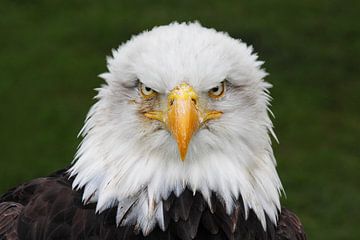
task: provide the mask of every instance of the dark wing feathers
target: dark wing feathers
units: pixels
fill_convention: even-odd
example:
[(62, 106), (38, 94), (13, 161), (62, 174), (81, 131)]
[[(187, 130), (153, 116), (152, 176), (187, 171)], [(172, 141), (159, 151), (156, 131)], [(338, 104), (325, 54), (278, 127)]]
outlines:
[(276, 234), (276, 240), (306, 240), (307, 238), (303, 227), (298, 217), (293, 213), (287, 209), (283, 208), (282, 209), (279, 219)]
[(188, 220), (189, 215), (191, 207), (192, 207), (193, 199), (193, 195), (188, 189), (181, 194), (183, 196), (176, 199), (174, 206), (172, 208), (174, 212), (178, 212), (178, 214), (177, 215), (184, 221)]
[(189, 222), (188, 220), (190, 226), (189, 229), (190, 235), (193, 240), (197, 234), (197, 230), (198, 230), (201, 218), (202, 213), (201, 209), (195, 208), (191, 211), (189, 218)]
[(210, 210), (205, 210), (203, 214), (201, 219), (202, 227), (207, 231), (212, 234), (214, 235), (218, 233), (219, 231), (219, 227), (217, 223), (216, 223)]
[(306, 238), (303, 228), (298, 218), (286, 208), (281, 210), (277, 227), (267, 218), (267, 228), (265, 232), (260, 222), (253, 211), (249, 210), (248, 218), (245, 218), (243, 202), (239, 199), (233, 212), (228, 215), (224, 206), (224, 202), (214, 193), (211, 198), (211, 209), (199, 192), (194, 193), (187, 189), (178, 197), (172, 194), (163, 203), (165, 231), (157, 227), (146, 237), (133, 226), (117, 227), (115, 222), (116, 216), (116, 208), (106, 210), (100, 214), (95, 214), (95, 204), (82, 205), (82, 192), (72, 190), (72, 181), (64, 170), (55, 173), (46, 178), (39, 178), (11, 190), (0, 198), (0, 239), (19, 240), (17, 239), (33, 240), (44, 239), (48, 240), (62, 239), (107, 240), (120, 239), (127, 240), (134, 239), (138, 240), (145, 239), (192, 240), (192, 239), (205, 240), (239, 239), (244, 240), (305, 240)]
[(174, 193), (172, 193), (167, 199), (163, 201), (163, 207), (164, 211), (169, 212), (171, 207), (172, 207), (174, 199), (176, 198)]
[(3, 202), (1, 203), (0, 204), (0, 240), (1, 238), (2, 237), (11, 240), (16, 240), (18, 239), (16, 226), (17, 220), (24, 206), (21, 204), (13, 202)]
[(234, 239), (234, 234), (232, 230), (233, 229), (232, 224), (231, 218), (229, 216), (226, 212), (226, 208), (225, 210), (224, 205), (218, 198), (215, 203), (215, 205), (213, 202), (213, 206), (216, 206), (214, 210), (215, 218), (215, 220), (220, 229), (224, 232), (228, 239)]

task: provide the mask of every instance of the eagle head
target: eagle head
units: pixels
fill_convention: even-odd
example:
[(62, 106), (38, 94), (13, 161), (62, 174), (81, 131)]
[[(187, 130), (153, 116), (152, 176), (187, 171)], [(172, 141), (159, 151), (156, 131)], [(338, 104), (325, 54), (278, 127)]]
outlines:
[(113, 207), (118, 207), (117, 222), (121, 224), (136, 224), (147, 234), (157, 223), (161, 228), (163, 222), (162, 215), (163, 203), (173, 192), (177, 197), (186, 189), (199, 194), (211, 205), (210, 197), (213, 193), (223, 200), (227, 213), (232, 213), (237, 198), (242, 197), (245, 210), (252, 209), (265, 227), (265, 214), (275, 223), (279, 207), (279, 194), (282, 188), (275, 167), (276, 163), (271, 146), (272, 123), (268, 115), (269, 95), (268, 89), (271, 85), (263, 80), (267, 73), (261, 69), (262, 63), (252, 49), (240, 40), (234, 39), (222, 32), (203, 27), (198, 23), (173, 23), (169, 25), (157, 27), (133, 37), (128, 41), (112, 52), (112, 56), (107, 59), (108, 72), (100, 75), (106, 82), (98, 90), (97, 101), (89, 111), (82, 133), (83, 139), (69, 173), (74, 177), (73, 187), (77, 189), (83, 188), (83, 199), (85, 203), (96, 202), (98, 212)]

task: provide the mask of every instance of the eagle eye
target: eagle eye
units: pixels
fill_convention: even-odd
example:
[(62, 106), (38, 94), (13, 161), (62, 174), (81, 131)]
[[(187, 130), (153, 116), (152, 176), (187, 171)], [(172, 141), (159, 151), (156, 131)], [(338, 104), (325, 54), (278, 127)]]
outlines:
[(147, 86), (140, 82), (139, 85), (140, 90), (141, 94), (144, 98), (150, 98), (156, 96), (157, 92), (151, 88)]
[(216, 86), (212, 88), (208, 91), (208, 95), (211, 97), (217, 99), (215, 98), (219, 98), (223, 96), (224, 96), (225, 90), (225, 83), (224, 81), (220, 83)]

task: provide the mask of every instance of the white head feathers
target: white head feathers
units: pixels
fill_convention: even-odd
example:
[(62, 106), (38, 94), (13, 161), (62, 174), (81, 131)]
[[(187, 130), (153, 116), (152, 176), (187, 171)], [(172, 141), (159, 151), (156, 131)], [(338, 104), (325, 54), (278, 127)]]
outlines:
[[(273, 155), (269, 133), (272, 133), (272, 124), (268, 114), (268, 89), (270, 85), (262, 80), (266, 75), (251, 47), (238, 40), (231, 38), (227, 34), (203, 27), (199, 23), (184, 24), (174, 23), (166, 26), (157, 27), (148, 32), (141, 33), (113, 51), (113, 57), (108, 58), (108, 72), (100, 75), (107, 83), (98, 90), (97, 103), (91, 108), (82, 131), (83, 139), (70, 172), (75, 178), (73, 188), (84, 188), (83, 200), (87, 202), (97, 202), (97, 211), (101, 212), (110, 207), (118, 206), (117, 221), (122, 220), (122, 224), (138, 224), (144, 233), (151, 231), (156, 224), (163, 228), (162, 209), (162, 200), (167, 198), (172, 191), (178, 195), (186, 188), (200, 192), (208, 201), (212, 192), (216, 192), (225, 202), (228, 213), (232, 211), (234, 201), (241, 194), (246, 209), (252, 209), (265, 227), (265, 213), (275, 224), (280, 206), (279, 195), (282, 188), (275, 168), (276, 162)], [(139, 81), (153, 89), (164, 98), (174, 87), (183, 82), (189, 83), (199, 94), (201, 100), (209, 107), (223, 112), (221, 118), (209, 122), (195, 133), (190, 143), (185, 161), (180, 160), (176, 142), (167, 129), (159, 121), (149, 121), (140, 112), (142, 102), (137, 85)], [(214, 100), (208, 98), (207, 91), (226, 79), (228, 86), (224, 97)], [(125, 211), (131, 207), (130, 213), (123, 219)], [(160, 100), (157, 104), (161, 107), (164, 103)]]

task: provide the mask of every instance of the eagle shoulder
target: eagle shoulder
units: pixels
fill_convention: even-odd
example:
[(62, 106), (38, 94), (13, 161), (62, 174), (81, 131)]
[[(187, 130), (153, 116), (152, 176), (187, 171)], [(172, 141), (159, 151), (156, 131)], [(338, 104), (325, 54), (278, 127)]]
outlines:
[(11, 189), (6, 193), (0, 197), (0, 239), (7, 239), (11, 240), (24, 239), (33, 239), (46, 238), (56, 233), (66, 234), (70, 231), (67, 229), (69, 223), (63, 220), (67, 219), (66, 214), (73, 211), (74, 201), (81, 196), (76, 196), (76, 192), (72, 191), (71, 187), (71, 183), (66, 173), (66, 169), (57, 172), (47, 177), (39, 178), (35, 179)]
[(41, 187), (43, 183), (47, 182), (49, 180), (46, 178), (39, 178), (11, 189), (0, 197), (0, 239), (16, 240), (20, 238), (18, 228), (22, 214), (24, 210), (33, 197), (37, 190)]
[(95, 210), (96, 205), (92, 203), (85, 205), (82, 202), (82, 190), (76, 191), (72, 189), (72, 185), (73, 179), (68, 176), (67, 169), (63, 169), (47, 177), (35, 179), (12, 189), (0, 197), (0, 239), (13, 240), (24, 239), (28, 240), (49, 239), (115, 239), (134, 239), (134, 231), (132, 226), (127, 227), (117, 228), (115, 221), (116, 217), (116, 208), (108, 209), (98, 215)]

